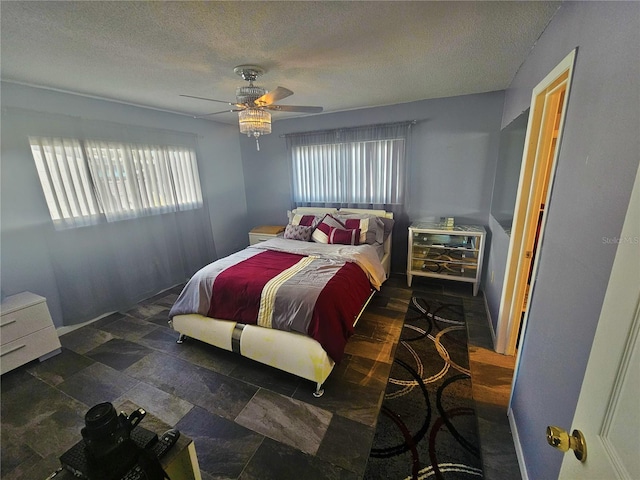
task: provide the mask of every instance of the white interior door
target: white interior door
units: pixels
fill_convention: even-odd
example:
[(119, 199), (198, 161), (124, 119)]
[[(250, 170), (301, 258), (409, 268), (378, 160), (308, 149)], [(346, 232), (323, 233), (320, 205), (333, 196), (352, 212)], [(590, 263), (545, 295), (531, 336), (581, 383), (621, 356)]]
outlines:
[(564, 457), (560, 475), (560, 479), (640, 479), (640, 238), (640, 168), (636, 178), (624, 224), (620, 238), (602, 238), (603, 242), (617, 244), (617, 251), (604, 300), (597, 329), (571, 430), (578, 429), (584, 434), (587, 447), (586, 463), (580, 463), (573, 454), (567, 453)]

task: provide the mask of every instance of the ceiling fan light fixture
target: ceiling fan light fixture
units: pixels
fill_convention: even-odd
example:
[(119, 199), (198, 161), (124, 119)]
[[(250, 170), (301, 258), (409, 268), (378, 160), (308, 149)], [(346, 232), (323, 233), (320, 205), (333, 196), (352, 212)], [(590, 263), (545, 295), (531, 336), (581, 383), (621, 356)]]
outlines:
[(271, 114), (265, 110), (254, 108), (248, 108), (239, 112), (238, 112), (240, 132), (249, 135), (257, 136), (269, 134), (271, 133)]
[(234, 108), (204, 115), (206, 116), (230, 112), (238, 112), (240, 132), (256, 138), (257, 150), (260, 150), (258, 138), (271, 133), (271, 111), (290, 112), (317, 113), (323, 111), (322, 107), (286, 105), (278, 105), (274, 103), (293, 95), (292, 91), (281, 86), (269, 91), (263, 87), (252, 84), (257, 78), (265, 73), (264, 69), (255, 65), (240, 65), (234, 68), (234, 72), (249, 84), (236, 88), (236, 103), (203, 97), (188, 95), (183, 96), (227, 104)]
[(270, 134), (272, 130), (271, 127), (271, 114), (267, 111), (257, 108), (248, 108), (239, 112), (238, 113), (240, 132), (245, 134), (248, 136), (254, 136), (256, 139), (257, 149), (259, 150), (258, 138), (262, 135)]

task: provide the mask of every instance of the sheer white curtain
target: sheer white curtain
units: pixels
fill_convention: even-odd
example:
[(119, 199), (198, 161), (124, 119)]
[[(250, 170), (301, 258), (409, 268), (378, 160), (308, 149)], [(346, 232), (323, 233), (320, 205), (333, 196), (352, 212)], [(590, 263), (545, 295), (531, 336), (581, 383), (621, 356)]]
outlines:
[(164, 213), (202, 207), (202, 197), (194, 150), (182, 147), (140, 145), (86, 140), (85, 147), (88, 161), (100, 203), (108, 222), (153, 214)]
[(91, 180), (80, 142), (75, 139), (29, 137), (31, 149), (50, 214), (56, 229), (71, 228), (95, 224), (100, 221), (100, 211), (94, 194)]
[[(52, 137), (46, 136), (29, 136), (31, 150), (54, 228), (43, 225), (39, 233), (46, 240), (47, 260), (52, 269), (64, 325), (79, 323), (113, 311), (125, 311), (136, 303), (174, 285), (183, 283), (200, 268), (217, 258), (207, 204), (203, 200), (197, 166), (195, 137), (181, 136), (185, 144), (192, 143), (193, 147), (162, 146), (156, 143), (84, 140), (87, 135)], [(169, 142), (179, 134), (131, 129), (131, 136), (156, 138), (166, 136)], [(121, 133), (122, 128), (105, 123), (95, 123), (93, 130), (105, 130), (112, 138)], [(82, 131), (72, 118), (56, 117), (56, 124), (67, 122), (70, 133)]]
[(188, 147), (134, 144), (101, 141), (43, 137), (29, 137), (30, 145), (47, 204), (56, 229), (72, 228), (99, 223), (103, 218), (110, 222), (150, 215), (201, 208), (203, 201), (195, 151)]
[(355, 128), (287, 135), (287, 145), (292, 164), (292, 190), (294, 206), (329, 204), (333, 206), (398, 206), (404, 204), (407, 164), (407, 148), (409, 131), (412, 121), (398, 124), (377, 125)]
[[(405, 122), (285, 135), (292, 168), (292, 207), (307, 206), (317, 207), (382, 209), (394, 213), (394, 244), (406, 245), (409, 221), (405, 206), (411, 142), (411, 127), (415, 122)], [(391, 271), (402, 271), (407, 260), (401, 249), (392, 249)]]

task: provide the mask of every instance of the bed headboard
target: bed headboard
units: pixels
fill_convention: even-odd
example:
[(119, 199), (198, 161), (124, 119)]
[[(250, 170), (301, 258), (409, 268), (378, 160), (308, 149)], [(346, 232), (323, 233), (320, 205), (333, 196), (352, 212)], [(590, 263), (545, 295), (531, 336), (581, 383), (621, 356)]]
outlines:
[[(321, 215), (335, 213), (358, 213), (374, 215), (384, 218), (393, 219), (393, 213), (383, 210), (348, 208), (341, 208), (341, 209), (321, 207), (299, 207), (291, 211), (292, 214)], [(392, 241), (392, 231), (384, 242), (384, 255), (381, 261), (388, 279), (390, 272)]]

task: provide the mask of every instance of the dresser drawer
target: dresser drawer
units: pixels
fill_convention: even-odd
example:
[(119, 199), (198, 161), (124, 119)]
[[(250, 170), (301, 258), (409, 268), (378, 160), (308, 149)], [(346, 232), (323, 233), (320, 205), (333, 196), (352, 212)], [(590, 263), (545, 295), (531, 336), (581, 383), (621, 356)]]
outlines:
[(250, 245), (251, 245), (268, 240), (275, 238), (277, 235), (270, 234), (250, 233), (249, 235), (250, 241)]
[(257, 243), (266, 241), (274, 238), (283, 236), (286, 227), (281, 225), (261, 225), (253, 228), (249, 233), (249, 244), (253, 245)]
[(61, 347), (55, 328), (51, 326), (30, 334), (8, 343), (4, 344), (0, 347), (0, 369), (2, 374), (39, 357), (41, 357)]
[(3, 345), (47, 327), (52, 326), (52, 321), (45, 301), (28, 307), (14, 310), (9, 313), (3, 313), (0, 322), (0, 338)]

